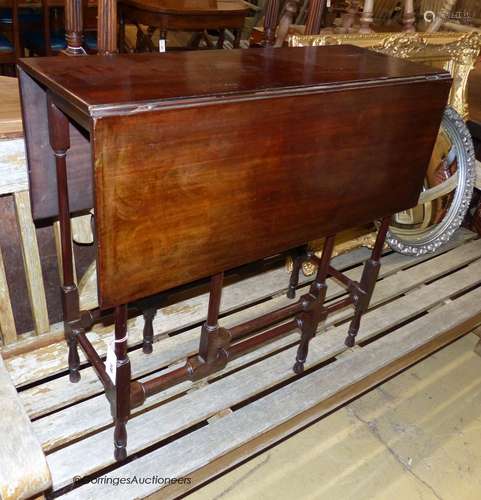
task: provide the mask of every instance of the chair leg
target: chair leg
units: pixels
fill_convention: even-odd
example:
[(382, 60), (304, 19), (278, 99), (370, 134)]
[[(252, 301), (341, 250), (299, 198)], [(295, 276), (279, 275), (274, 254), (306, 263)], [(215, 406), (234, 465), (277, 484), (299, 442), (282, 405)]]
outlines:
[(310, 288), (309, 293), (302, 298), (305, 304), (304, 310), (300, 315), (298, 319), (299, 326), (301, 330), (301, 339), (293, 369), (296, 374), (301, 374), (304, 370), (304, 365), (307, 358), (309, 345), (310, 340), (315, 336), (319, 323), (325, 319), (325, 313), (323, 307), (326, 295), (327, 287), (326, 281), (328, 274), (328, 269), (334, 246), (335, 236), (328, 236), (325, 241), (321, 258), (318, 267), (316, 277)]
[(362, 316), (368, 309), (371, 297), (378, 277), (380, 266), (380, 259), (386, 235), (389, 227), (390, 216), (383, 219), (377, 235), (375, 244), (370, 258), (365, 264), (359, 285), (352, 293), (354, 294), (355, 313), (348, 330), (348, 334), (345, 340), (346, 347), (353, 347), (355, 343), (355, 339), (359, 330)]
[(115, 344), (116, 366), (115, 391), (111, 409), (114, 420), (114, 457), (116, 461), (124, 460), (127, 456), (126, 448), (127, 442), (127, 433), (126, 426), (130, 413), (130, 385), (131, 373), (130, 362), (127, 353), (127, 308), (124, 304), (115, 308)]

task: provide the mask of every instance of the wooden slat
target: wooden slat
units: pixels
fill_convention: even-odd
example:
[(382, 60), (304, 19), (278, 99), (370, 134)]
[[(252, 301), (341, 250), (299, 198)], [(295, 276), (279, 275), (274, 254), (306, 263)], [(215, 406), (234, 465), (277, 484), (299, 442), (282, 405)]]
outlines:
[[(162, 477), (187, 477), (195, 471), (207, 466), (210, 462), (285, 423), (324, 402), (324, 413), (333, 406), (331, 398), (338, 396), (335, 406), (407, 366), (457, 337), (466, 333), (481, 322), (479, 304), (481, 300), (481, 289), (477, 289), (441, 308), (397, 330), (394, 335), (389, 335), (319, 370), (313, 372), (263, 397), (220, 419), (115, 470), (115, 477), (146, 477), (162, 473)], [(77, 498), (84, 500), (98, 498), (99, 493), (104, 498), (114, 498), (118, 500), (142, 497), (159, 490), (159, 485), (145, 484), (125, 485), (121, 488), (98, 482), (83, 486), (65, 495), (66, 500)], [(312, 351), (320, 349), (319, 337), (312, 342)], [(57, 469), (53, 468), (54, 477), (58, 478)], [(156, 425), (164, 425), (159, 419)], [(56, 467), (62, 467), (61, 463), (56, 463)]]
[(8, 286), (3, 259), (1, 249), (0, 250), (0, 331), (3, 343), (8, 344), (15, 342), (17, 336)]
[(72, 230), (72, 238), (76, 243), (89, 245), (94, 243), (94, 239), (91, 222), (92, 218), (92, 214), (86, 214), (88, 215), (83, 215), (72, 218), (71, 222)]
[[(294, 346), (253, 365), (243, 369), (162, 406), (155, 408), (132, 419), (128, 426), (129, 439), (128, 450), (129, 454), (139, 451), (212, 416), (224, 409), (249, 399), (277, 384), (293, 377), (292, 367), (298, 347)], [(476, 261), (467, 268), (446, 277), (429, 286), (414, 291), (406, 296), (384, 306), (371, 311), (364, 317), (357, 341), (361, 342), (392, 328), (402, 322), (431, 307), (443, 297), (457, 294), (481, 282), (481, 261)], [(73, 468), (81, 476), (94, 472), (113, 463), (113, 456), (111, 448), (112, 436), (112, 429), (108, 429), (48, 455), (48, 462), (53, 474), (54, 487), (58, 488), (66, 485), (71, 480)], [(344, 342), (349, 324), (344, 324), (323, 335), (319, 335), (312, 341), (306, 366), (307, 369), (320, 363), (345, 350)], [(81, 465), (81, 457), (90, 451), (93, 460)], [(89, 421), (93, 415), (83, 412)]]
[[(21, 396), (30, 417), (36, 417), (72, 403), (78, 400), (100, 393), (103, 389), (92, 368), (82, 369), (82, 380), (73, 386), (66, 375), (22, 392)], [(375, 289), (372, 305), (377, 305), (416, 286), (429, 276), (433, 278), (443, 274), (449, 269), (455, 269), (470, 262), (481, 255), (481, 242), (473, 242), (462, 246), (456, 251), (441, 255), (415, 267), (418, 272), (405, 275), (398, 273), (381, 281)], [(181, 360), (197, 351), (199, 339), (199, 328), (194, 329), (154, 344), (154, 352), (147, 357), (139, 350), (131, 352), (130, 357), (132, 363), (134, 376), (138, 377)], [(265, 313), (289, 303), (287, 299), (282, 295), (264, 304), (257, 304), (254, 311), (248, 309), (227, 317), (222, 323), (226, 326), (231, 326), (251, 318), (257, 314)], [(328, 325), (346, 318), (352, 310), (350, 308), (329, 317)], [(385, 258), (384, 272), (397, 268), (388, 264), (394, 259), (398, 261), (398, 254)], [(339, 288), (330, 286), (328, 290), (328, 297), (336, 296)], [(350, 275), (359, 277), (360, 269), (353, 269)], [(277, 342), (271, 348), (276, 349)], [(258, 282), (251, 282), (252, 287)]]
[[(475, 285), (481, 283), (481, 260), (478, 260), (455, 274), (455, 280), (451, 274), (421, 289), (416, 290), (392, 303), (368, 313), (363, 320), (362, 328), (363, 338), (368, 338), (396, 325), (430, 308), (436, 304), (442, 304), (449, 297)], [(112, 420), (104, 395), (92, 398), (36, 421), (34, 426), (45, 450), (55, 447), (111, 424)], [(262, 351), (255, 351), (228, 364), (224, 371), (207, 378), (212, 379), (228, 373), (269, 353), (291, 345), (298, 340), (300, 336), (296, 333), (266, 346)], [(133, 413), (137, 413), (157, 404), (192, 387), (190, 381), (173, 387), (147, 399), (146, 404), (140, 409), (136, 409)], [(378, 301), (383, 292), (385, 297), (391, 297), (399, 282), (394, 275), (378, 284)], [(435, 261), (442, 257), (423, 264), (426, 268), (428, 263), (432, 272), (438, 267)], [(244, 311), (247, 318), (265, 311), (254, 310)], [(425, 271), (410, 272), (414, 276), (428, 276)], [(141, 366), (142, 354), (136, 350), (137, 358)], [(61, 393), (65, 394), (72, 385), (68, 384)], [(331, 356), (337, 355), (337, 350), (326, 354)], [(481, 245), (478, 245), (478, 257), (481, 256)], [(154, 374), (141, 380), (147, 380), (159, 374)], [(40, 386), (38, 390), (45, 394), (45, 388)], [(402, 288), (396, 293), (403, 294)], [(327, 323), (332, 325), (333, 318)], [(169, 347), (164, 346), (163, 352)], [(430, 279), (434, 279), (434, 272)]]
[[(61, 240), (60, 229), (60, 225), (58, 221), (55, 221), (52, 227), (54, 237), (55, 247), (56, 247), (57, 265), (59, 276), (60, 283), (63, 284), (63, 277), (62, 266), (63, 260), (62, 255)], [(75, 256), (72, 252), (72, 260), (73, 268), (74, 282), (77, 283), (77, 276), (76, 271)]]
[(89, 266), (85, 272), (80, 280), (78, 288), (79, 288), (79, 301), (81, 310), (89, 310), (98, 307), (97, 292), (97, 278), (96, 273), (97, 271), (95, 259)]
[(28, 190), (28, 178), (25, 151), (24, 139), (16, 139), (14, 140), (4, 140), (0, 141), (0, 195)]
[[(66, 370), (67, 366), (67, 347), (64, 341), (46, 347), (5, 360), (6, 364), (11, 375), (18, 387)], [(277, 293), (284, 292), (287, 286), (289, 276), (283, 267), (272, 271), (268, 271), (224, 287), (222, 303), (222, 312), (226, 313), (230, 311), (270, 297)], [(195, 297), (182, 301), (159, 310), (154, 321), (154, 330), (156, 334), (156, 338), (203, 321), (206, 315), (208, 300), (208, 293), (203, 293)], [(113, 326), (95, 325), (88, 335), (90, 340), (101, 356), (106, 353), (107, 345), (113, 333)], [(129, 321), (129, 346), (139, 345), (142, 341), (143, 318), (139, 317)], [(370, 253), (367, 249), (361, 248), (349, 255), (349, 260), (343, 256), (342, 262), (347, 262), (346, 267), (363, 261)], [(335, 284), (330, 291), (337, 290), (338, 295), (342, 292), (343, 288)], [(37, 357), (50, 361), (39, 365)], [(301, 282), (307, 282), (306, 278), (302, 277)], [(473, 237), (471, 232), (465, 237)], [(81, 352), (81, 360), (85, 359)]]
[(21, 245), (26, 277), (28, 291), (36, 333), (41, 334), (49, 331), (49, 320), (39, 252), (35, 228), (32, 220), (29, 196), (28, 191), (23, 191), (14, 194), (14, 199), (17, 219), (21, 240)]
[(0, 499), (5, 500), (17, 500), (29, 498), (47, 489), (51, 484), (51, 479), (43, 451), (32, 429), (31, 424), (0, 356), (0, 402), (1, 414), (0, 437)]
[(18, 82), (16, 78), (0, 76), (0, 100), (1, 104), (0, 111), (0, 138), (10, 137), (19, 137), (23, 135), (23, 131)]
[[(26, 353), (6, 360), (9, 371), (18, 387), (66, 370), (67, 348), (64, 342), (39, 349), (32, 353)], [(227, 313), (233, 310), (284, 292), (287, 284), (288, 275), (283, 268), (260, 274), (237, 283), (226, 286), (223, 291), (222, 312)], [(154, 328), (156, 338), (203, 321), (207, 310), (208, 294), (205, 293), (191, 299), (185, 300), (159, 310), (154, 320)], [(458, 232), (452, 240), (440, 248), (437, 253), (416, 258), (394, 253), (389, 254), (384, 258), (379, 277), (384, 277), (444, 253), (468, 240), (474, 238), (474, 233), (463, 230)], [(104, 355), (113, 331), (113, 327), (103, 327), (96, 325), (89, 334), (89, 338), (99, 353)], [(357, 263), (363, 261), (370, 253), (367, 249), (361, 248), (351, 253), (336, 257), (335, 265), (341, 269), (352, 266), (354, 263), (349, 264), (349, 259), (358, 259)], [(142, 340), (143, 319), (140, 317), (129, 322), (129, 346), (139, 345)], [(344, 292), (344, 288), (331, 281), (330, 290), (330, 298), (338, 296)], [(352, 279), (360, 279), (361, 268), (350, 270), (348, 274)], [(43, 364), (37, 363), (37, 356), (50, 362)], [(307, 282), (306, 278), (302, 277), (301, 282)]]

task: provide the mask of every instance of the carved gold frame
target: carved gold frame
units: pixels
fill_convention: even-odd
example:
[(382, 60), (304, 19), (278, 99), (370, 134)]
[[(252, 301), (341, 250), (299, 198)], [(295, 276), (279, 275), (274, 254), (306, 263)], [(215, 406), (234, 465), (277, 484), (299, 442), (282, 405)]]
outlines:
[[(370, 49), (378, 52), (444, 69), (450, 72), (453, 78), (453, 83), (449, 99), (449, 103), (466, 121), (469, 116), (469, 109), (467, 99), (467, 85), (469, 74), (475, 64), (481, 48), (481, 34), (474, 32), (461, 33), (455, 32), (417, 33), (402, 32), (398, 33), (340, 34), (324, 33), (317, 35), (291, 35), (288, 39), (289, 47), (322, 46), (348, 44)], [(375, 239), (375, 233), (369, 233), (335, 246), (335, 254), (339, 254), (361, 246), (372, 247)], [(315, 266), (308, 262), (303, 265), (303, 270), (306, 275), (312, 274), (315, 270)], [(309, 247), (317, 253), (320, 241), (310, 242)], [(292, 268), (289, 258), (288, 263), (288, 269)]]

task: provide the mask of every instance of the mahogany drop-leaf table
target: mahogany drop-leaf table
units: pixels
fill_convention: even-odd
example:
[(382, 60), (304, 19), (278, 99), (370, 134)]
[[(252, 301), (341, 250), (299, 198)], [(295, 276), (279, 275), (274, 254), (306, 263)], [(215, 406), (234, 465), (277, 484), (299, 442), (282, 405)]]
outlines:
[[(79, 343), (103, 384), (112, 409), (116, 460), (126, 458), (126, 424), (132, 407), (143, 404), (145, 398), (183, 380), (197, 380), (223, 368), (232, 358), (296, 329), (301, 335), (293, 371), (302, 373), (310, 340), (330, 312), (351, 305), (356, 308), (345, 343), (351, 347), (369, 302), (379, 270), (382, 247), (391, 215), (416, 205), (452, 82), (448, 73), (351, 46), (333, 46), (67, 58), (34, 58), (20, 61), (19, 69), (33, 217), (37, 221), (60, 220), (62, 251), (62, 297), (71, 382), (80, 380), (78, 348)], [(127, 349), (127, 305), (146, 302), (151, 296), (206, 277), (211, 277), (210, 301), (197, 355), (191, 356), (182, 367), (145, 382), (132, 381)], [(218, 320), (224, 272), (288, 250), (295, 258), (288, 291), (291, 304), (228, 329), (219, 326)], [(73, 273), (70, 215), (94, 208), (99, 309), (82, 312)], [(350, 279), (330, 265), (335, 234), (352, 226), (382, 219), (375, 247), (359, 282)], [(87, 331), (103, 314), (113, 310), (115, 321), (114, 348), (106, 365), (87, 338)], [(307, 293), (295, 300), (299, 269), (306, 256), (305, 243), (318, 237), (326, 237), (315, 280)], [(345, 285), (350, 293), (344, 298), (324, 306), (328, 275)], [(144, 353), (151, 353), (153, 307), (145, 307)]]

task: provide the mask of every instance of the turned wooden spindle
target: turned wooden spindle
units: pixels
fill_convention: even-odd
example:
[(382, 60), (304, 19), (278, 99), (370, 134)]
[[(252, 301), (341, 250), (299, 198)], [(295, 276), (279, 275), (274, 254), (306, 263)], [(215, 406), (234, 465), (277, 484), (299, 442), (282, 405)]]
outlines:
[(59, 216), (60, 233), (62, 252), (62, 283), (61, 288), (65, 335), (69, 348), (68, 361), (70, 382), (78, 382), (80, 378), (80, 361), (78, 351), (78, 337), (83, 331), (79, 323), (80, 315), (78, 290), (75, 281), (73, 263), (73, 255), (69, 200), (67, 182), (67, 152), (70, 148), (70, 135), (68, 119), (64, 113), (58, 108), (48, 94), (47, 99), (47, 109), (49, 129), (49, 141), (55, 159)]
[(308, 35), (319, 34), (321, 27), (321, 22), (322, 18), (326, 5), (326, 0), (310, 0), (309, 5), (308, 17), (307, 18), (305, 30), (305, 34)]
[(264, 20), (264, 46), (273, 46), (275, 42), (277, 22), (279, 14), (279, 10), (280, 6), (279, 0), (269, 0), (266, 8)]
[(373, 18), (374, 0), (365, 0), (360, 20), (360, 26), (359, 33), (368, 33), (372, 32), (371, 25), (373, 22)]
[(116, 0), (98, 0), (98, 40), (97, 42), (99, 55), (106, 55), (118, 53), (117, 42), (117, 4)]
[(340, 29), (341, 32), (346, 33), (351, 29), (354, 24), (356, 17), (358, 13), (359, 5), (359, 0), (349, 0), (348, 7), (346, 13), (343, 17), (342, 27)]
[(130, 362), (127, 353), (127, 306), (122, 305), (115, 307), (115, 348), (116, 364), (115, 395), (111, 404), (111, 410), (115, 425), (114, 430), (114, 444), (115, 448), (114, 455), (117, 461), (124, 460), (127, 455), (126, 449), (127, 441), (127, 435), (126, 426), (130, 413), (130, 387), (131, 371)]
[(293, 23), (299, 9), (299, 4), (300, 0), (288, 0), (285, 5), (281, 17), (274, 46), (277, 47), (282, 47), (287, 37), (289, 28)]
[(66, 37), (67, 48), (63, 51), (67, 55), (75, 56), (80, 55), (85, 55), (86, 53), (82, 45), (83, 43), (83, 10), (84, 4), (83, 0), (66, 0), (65, 5), (65, 23)]
[(415, 21), (414, 4), (413, 0), (405, 0), (403, 18), (403, 31), (408, 32), (416, 32), (415, 25)]

